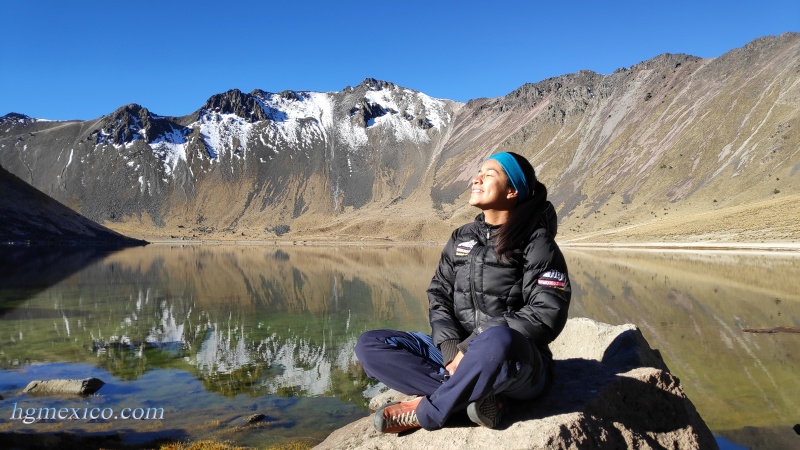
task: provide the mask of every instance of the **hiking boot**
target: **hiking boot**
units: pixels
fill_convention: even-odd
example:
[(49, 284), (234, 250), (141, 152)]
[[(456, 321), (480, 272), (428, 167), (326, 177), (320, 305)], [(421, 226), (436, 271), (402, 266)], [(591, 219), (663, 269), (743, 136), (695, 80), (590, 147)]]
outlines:
[(500, 396), (491, 395), (476, 402), (470, 403), (467, 408), (467, 414), (471, 421), (479, 425), (489, 428), (496, 428), (501, 422), (505, 407)]
[(388, 433), (400, 433), (409, 430), (421, 427), (416, 414), (416, 409), (421, 397), (414, 400), (403, 402), (395, 402), (389, 403), (377, 410), (373, 417), (373, 422), (375, 427), (379, 432)]

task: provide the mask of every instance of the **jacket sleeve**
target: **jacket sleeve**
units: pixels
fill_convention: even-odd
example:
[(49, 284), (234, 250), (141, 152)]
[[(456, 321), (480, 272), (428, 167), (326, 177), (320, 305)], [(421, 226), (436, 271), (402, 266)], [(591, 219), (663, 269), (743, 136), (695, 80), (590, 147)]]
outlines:
[(525, 250), (525, 264), (522, 283), (524, 305), (520, 310), (507, 313), (505, 317), (510, 327), (520, 332), (539, 345), (547, 345), (558, 336), (566, 324), (571, 294), (571, 288), (566, 263), (560, 250), (549, 233), (540, 229)]
[(454, 255), (455, 237), (455, 231), (442, 251), (440, 261), (427, 291), (429, 302), (429, 317), (431, 328), (431, 334), (435, 345), (440, 346), (443, 342), (456, 339), (460, 342), (467, 334), (455, 316), (453, 296), (455, 274), (452, 257)]
[(507, 326), (518, 331), (539, 346), (547, 345), (554, 340), (563, 329), (567, 321), (571, 292), (566, 263), (560, 250), (550, 235), (545, 230), (538, 230), (523, 253), (525, 258), (522, 285), (524, 304), (519, 310), (506, 312), (503, 316), (494, 317), (483, 322), (476, 330), (475, 335), (492, 326)]

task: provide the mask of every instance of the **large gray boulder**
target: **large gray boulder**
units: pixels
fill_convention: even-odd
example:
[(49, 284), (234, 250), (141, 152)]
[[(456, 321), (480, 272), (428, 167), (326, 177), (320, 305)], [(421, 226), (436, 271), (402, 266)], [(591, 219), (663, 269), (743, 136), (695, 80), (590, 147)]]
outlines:
[(93, 377), (84, 379), (65, 379), (43, 380), (35, 380), (30, 382), (22, 392), (35, 395), (92, 395), (105, 384), (102, 380)]
[[(621, 449), (628, 448), (651, 449), (718, 449), (715, 438), (682, 390), (678, 378), (670, 373), (657, 351), (651, 348), (635, 325), (612, 326), (583, 318), (569, 319), (563, 332), (550, 347), (557, 361), (556, 381), (552, 389), (540, 399), (512, 404), (509, 415), (497, 430), (488, 429), (474, 425), (465, 418), (453, 418), (444, 429), (431, 432), (421, 429), (398, 435), (380, 433), (374, 430), (371, 417), (365, 417), (334, 432), (314, 449), (408, 449), (435, 450), (458, 449)], [(371, 400), (370, 406), (373, 410), (388, 401), (405, 399), (403, 395), (390, 390)]]

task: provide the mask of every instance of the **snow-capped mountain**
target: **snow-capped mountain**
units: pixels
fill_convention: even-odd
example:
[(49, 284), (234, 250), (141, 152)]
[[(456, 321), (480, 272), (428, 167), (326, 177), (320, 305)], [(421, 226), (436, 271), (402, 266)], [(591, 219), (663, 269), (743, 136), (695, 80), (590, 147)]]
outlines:
[[(139, 105), (128, 105), (103, 119), (101, 126), (90, 135), (97, 145), (128, 146), (138, 141), (148, 144), (165, 164), (164, 168), (167, 173), (174, 171), (179, 161), (187, 161), (187, 151), (193, 138), (204, 145), (208, 160), (217, 161), (226, 157), (248, 158), (248, 148), (258, 147), (270, 149), (274, 154), (287, 147), (296, 148), (340, 140), (352, 149), (367, 146), (369, 130), (380, 128), (391, 130), (395, 142), (430, 143), (429, 130), (441, 131), (452, 120), (455, 103), (436, 99), (389, 83), (368, 79), (359, 87), (348, 91), (364, 91), (363, 98), (345, 106), (350, 106), (348, 114), (342, 114), (341, 93), (295, 92), (270, 93), (259, 90), (247, 94), (234, 90), (211, 97), (201, 109), (191, 116), (192, 121), (187, 123), (187, 118), (172, 118), (155, 115)], [(33, 120), (17, 114), (16, 124)], [(272, 155), (258, 155), (264, 157), (271, 159)]]
[(800, 97), (795, 67), (800, 63), (800, 33), (759, 39), (713, 60), (683, 55), (663, 55), (608, 75), (584, 71), (525, 85), (501, 98), (471, 100), (465, 104), (436, 98), (388, 82), (371, 79), (337, 92), (243, 92), (233, 90), (210, 97), (195, 113), (180, 117), (159, 116), (138, 105), (128, 105), (94, 121), (52, 122), (12, 113), (0, 118), (0, 164), (30, 184), (95, 221), (144, 229), (151, 235), (201, 236), (205, 233), (245, 233), (260, 239), (288, 233), (419, 240), (444, 240), (442, 232), (471, 218), (475, 211), (465, 206), (467, 184), (485, 156), (504, 149), (520, 153), (532, 160), (562, 218), (561, 233), (622, 227), (663, 216), (675, 207), (691, 214), (799, 194), (796, 178), (799, 157)]
[[(257, 90), (248, 94), (235, 90), (212, 96), (196, 113), (181, 117), (159, 116), (136, 104), (126, 105), (109, 115), (90, 122), (41, 122), (16, 114), (3, 117), (0, 160), (11, 168), (28, 166), (33, 161), (50, 169), (27, 173), (28, 181), (99, 222), (138, 219), (144, 214), (160, 227), (181, 208), (179, 221), (214, 229), (235, 226), (242, 217), (270, 215), (263, 220), (265, 225), (286, 223), (309, 211), (328, 215), (350, 207), (362, 207), (388, 182), (394, 186), (387, 195), (394, 198), (419, 187), (419, 175), (432, 163), (429, 147), (434, 148), (461, 105), (455, 101), (441, 100), (386, 82), (369, 79), (357, 86), (330, 93), (286, 91), (278, 94)], [(20, 129), (28, 134), (15, 141), (7, 139)], [(222, 197), (215, 192), (232, 193), (237, 200)], [(6, 158), (15, 154), (22, 157), (16, 163)], [(255, 213), (251, 204), (255, 199), (259, 205)], [(216, 220), (221, 214), (227, 217), (221, 222)]]

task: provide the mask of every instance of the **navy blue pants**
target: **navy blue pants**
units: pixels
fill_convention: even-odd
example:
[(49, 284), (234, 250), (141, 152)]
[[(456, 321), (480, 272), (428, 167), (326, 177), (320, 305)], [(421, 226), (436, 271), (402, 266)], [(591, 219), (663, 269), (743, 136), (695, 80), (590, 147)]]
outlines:
[(450, 376), (445, 369), (442, 355), (429, 336), (423, 333), (388, 330), (372, 330), (361, 335), (356, 346), (356, 353), (367, 375), (404, 394), (424, 396), (417, 409), (417, 417), (422, 427), (429, 430), (440, 429), (452, 414), (465, 409), (469, 404), (493, 394), (501, 394), (506, 397), (516, 399), (531, 399), (541, 394), (548, 383), (550, 360), (542, 357), (538, 350), (532, 347), (523, 335), (507, 327), (492, 327), (477, 335), (470, 343), (468, 349), (454, 374)]

